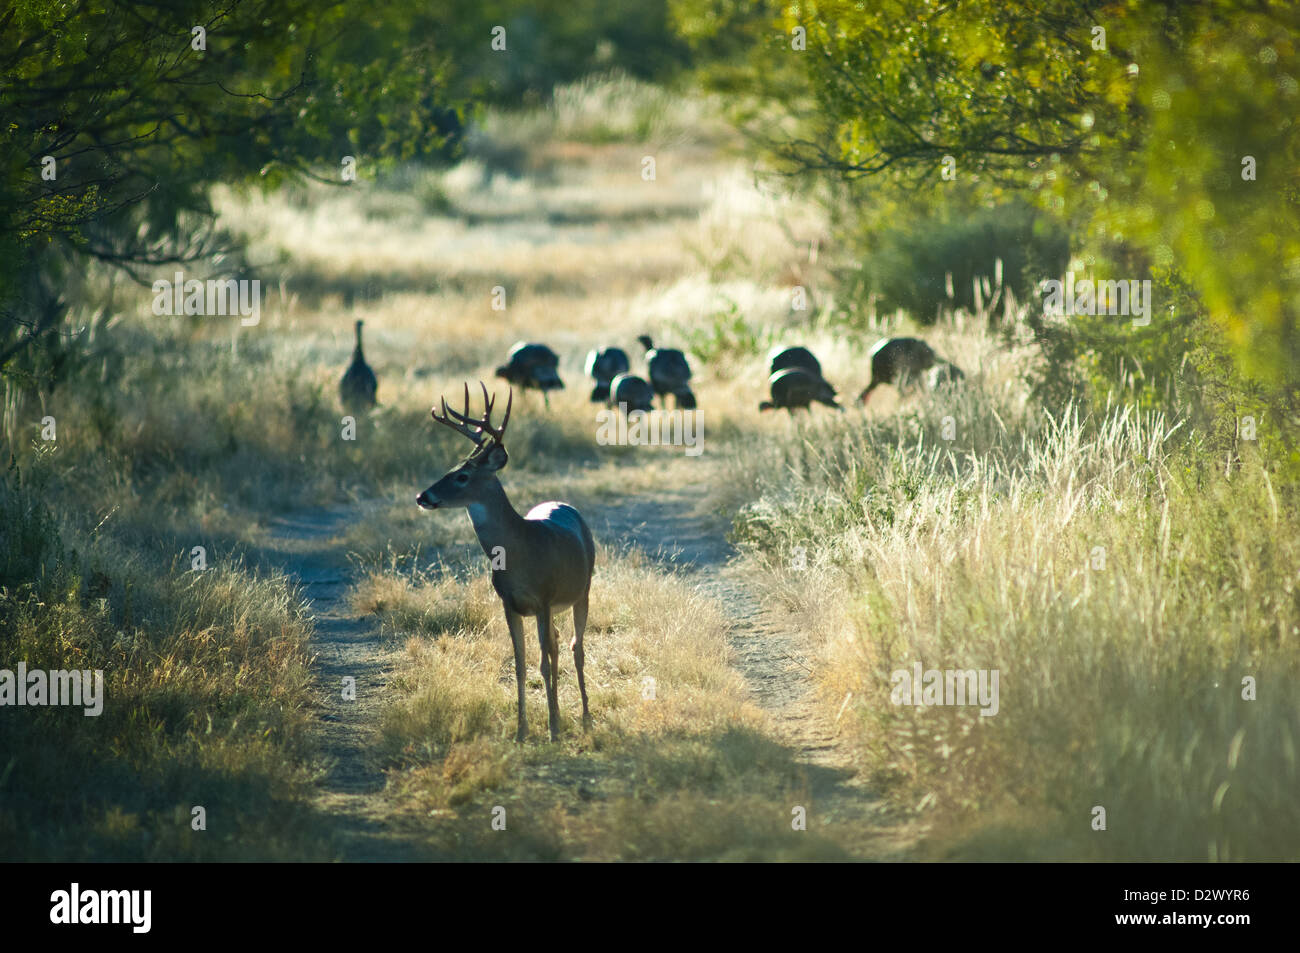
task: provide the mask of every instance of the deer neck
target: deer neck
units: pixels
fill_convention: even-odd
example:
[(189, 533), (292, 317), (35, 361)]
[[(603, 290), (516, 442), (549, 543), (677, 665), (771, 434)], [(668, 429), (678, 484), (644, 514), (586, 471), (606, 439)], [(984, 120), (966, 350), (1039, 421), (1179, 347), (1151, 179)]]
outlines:
[(473, 528), (485, 553), (491, 558), (495, 547), (502, 547), (507, 554), (522, 537), (525, 520), (514, 508), (499, 480), (494, 476), (484, 484), (484, 490), (479, 499), (467, 507)]

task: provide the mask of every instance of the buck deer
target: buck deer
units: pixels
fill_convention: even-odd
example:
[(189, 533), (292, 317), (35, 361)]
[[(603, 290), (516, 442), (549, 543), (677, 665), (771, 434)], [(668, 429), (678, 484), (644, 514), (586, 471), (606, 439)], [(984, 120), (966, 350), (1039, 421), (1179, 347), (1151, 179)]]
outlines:
[(559, 729), (557, 682), (559, 657), (554, 615), (572, 607), (575, 633), (571, 644), (582, 702), (584, 729), (591, 723), (585, 686), (583, 641), (595, 554), (593, 535), (576, 509), (567, 504), (555, 501), (538, 504), (522, 517), (511, 504), (497, 476), (509, 460), (503, 443), (514, 394), (511, 389), (500, 427), (492, 426), (494, 400), (482, 383), (485, 410), (482, 418), (469, 417), (469, 391), (466, 383), (464, 414), (449, 408), (444, 396), (441, 416), (435, 406), (431, 417), (470, 439), (477, 447), (468, 457), (417, 497), (417, 504), (424, 509), (466, 507), (481, 547), (493, 563), (492, 584), (502, 601), (514, 651), (518, 707), (517, 741), (524, 742), (527, 732), (525, 692), (524, 616), (535, 616), (541, 652), (541, 670), (547, 696), (550, 738), (557, 741)]

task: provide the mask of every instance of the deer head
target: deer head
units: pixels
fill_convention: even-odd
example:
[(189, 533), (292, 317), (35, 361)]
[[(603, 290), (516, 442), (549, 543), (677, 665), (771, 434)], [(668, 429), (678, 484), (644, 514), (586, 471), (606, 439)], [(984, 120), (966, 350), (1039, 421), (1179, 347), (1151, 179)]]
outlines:
[(431, 413), (434, 420), (465, 436), (475, 444), (475, 448), (465, 459), (417, 497), (417, 504), (424, 509), (467, 507), (481, 500), (486, 487), (495, 480), (495, 474), (507, 465), (509, 456), (502, 442), (510, 414), (513, 396), (511, 389), (500, 427), (494, 427), (491, 420), (495, 397), (489, 397), (486, 386), (480, 382), (483, 391), (485, 410), (481, 418), (469, 416), (469, 389), (465, 384), (465, 409), (462, 413), (448, 407), (445, 396), (442, 400), (442, 415), (435, 406)]

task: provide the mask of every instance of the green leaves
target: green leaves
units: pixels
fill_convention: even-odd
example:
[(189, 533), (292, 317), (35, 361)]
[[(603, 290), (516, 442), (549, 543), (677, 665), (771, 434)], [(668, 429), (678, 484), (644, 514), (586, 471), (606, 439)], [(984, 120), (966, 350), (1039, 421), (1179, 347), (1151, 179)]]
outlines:
[(0, 234), (9, 236), (0, 277), (0, 370), (9, 375), (25, 349), (50, 342), (64, 313), (56, 293), (59, 262), (91, 256), (141, 276), (140, 268), (195, 260), (213, 251), (208, 188), (219, 182), (258, 182), (268, 188), (321, 164), (334, 176), (345, 153), (364, 157), (366, 171), (387, 160), (440, 157), (453, 148), (468, 101), (456, 88), (449, 56), (430, 47), (449, 12), (428, 13), (405, 0), (377, 0), (360, 8), (340, 0), (189, 0), (150, 8), (147, 17), (116, 3), (91, 1), (77, 4), (17, 3), (0, 21), (0, 116)]
[[(681, 0), (673, 6), (678, 24), (699, 44), (725, 30), (749, 38), (748, 85), (770, 104), (753, 127), (781, 171), (835, 181), (829, 210), (840, 219), (858, 217), (874, 230), (900, 210), (922, 214), (959, 203), (1000, 207), (1009, 195), (1021, 195), (1065, 221), (1088, 260), (1124, 261), (1137, 270), (1123, 278), (1144, 278), (1152, 267), (1182, 273), (1219, 329), (1241, 370), (1272, 392), (1277, 413), (1300, 435), (1300, 120), (1300, 9), (1293, 4), (1239, 0), (1118, 0), (1109, 3), (892, 0), (866, 5), (848, 0), (802, 0), (739, 12), (728, 0)], [(795, 52), (788, 39), (797, 27), (806, 31), (807, 49)], [(871, 188), (843, 188), (856, 180), (870, 180)]]

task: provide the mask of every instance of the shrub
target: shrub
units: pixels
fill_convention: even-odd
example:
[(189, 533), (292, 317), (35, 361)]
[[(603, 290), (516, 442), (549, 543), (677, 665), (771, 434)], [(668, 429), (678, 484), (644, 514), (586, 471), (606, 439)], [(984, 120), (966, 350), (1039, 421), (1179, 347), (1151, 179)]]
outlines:
[(942, 308), (962, 308), (972, 312), (988, 302), (987, 295), (978, 303), (973, 282), (986, 278), (991, 287), (997, 283), (999, 260), (1001, 264), (1001, 284), (1023, 301), (1041, 279), (1062, 274), (1069, 254), (1068, 237), (1060, 225), (1020, 202), (1001, 207), (979, 211), (967, 217), (931, 216), (916, 224), (886, 227), (874, 234), (860, 233), (855, 243), (866, 249), (862, 268), (845, 290), (851, 302), (863, 302), (873, 293), (885, 310), (904, 309), (920, 324), (933, 325)]

